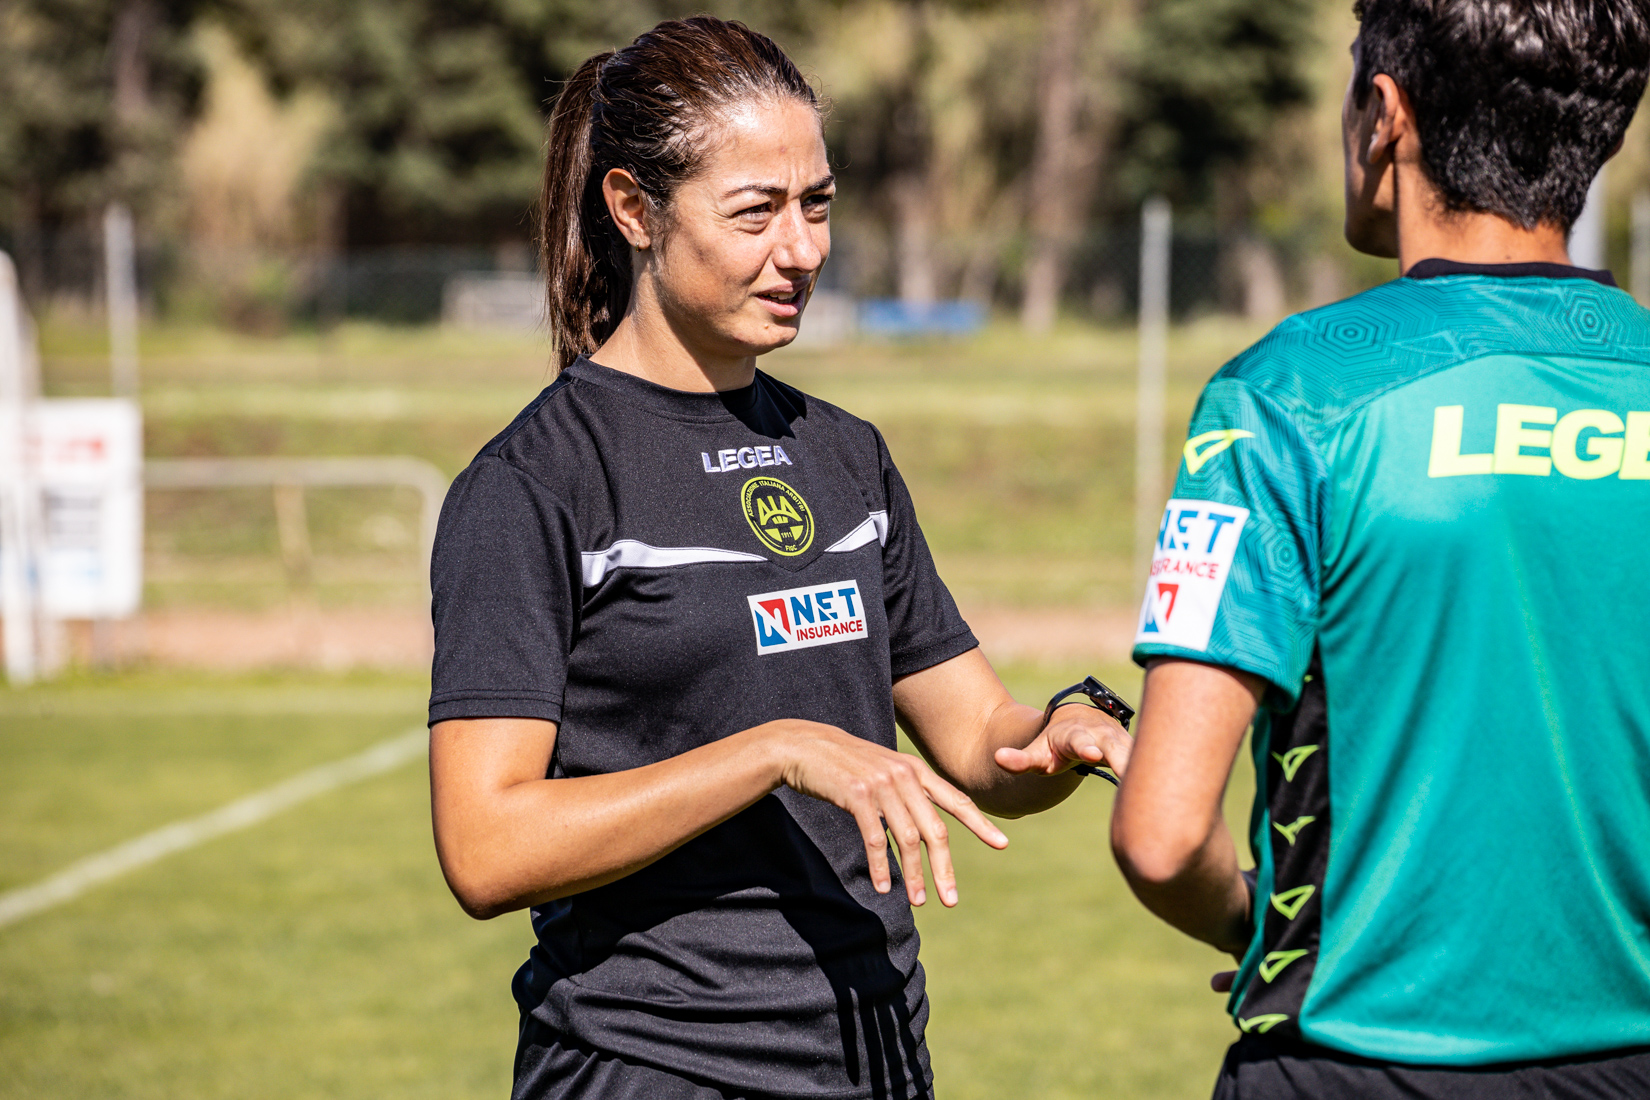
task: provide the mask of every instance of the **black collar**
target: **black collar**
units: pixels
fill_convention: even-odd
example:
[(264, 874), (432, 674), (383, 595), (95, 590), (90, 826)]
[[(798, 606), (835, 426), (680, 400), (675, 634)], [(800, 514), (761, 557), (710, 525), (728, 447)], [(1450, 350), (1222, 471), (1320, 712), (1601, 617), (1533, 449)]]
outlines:
[(1613, 288), (1618, 285), (1608, 270), (1592, 270), (1569, 265), (1542, 262), (1501, 264), (1471, 264), (1435, 258), (1423, 260), (1413, 265), (1405, 274), (1407, 278), (1419, 280), (1458, 275), (1476, 275), (1509, 278), (1588, 279)]

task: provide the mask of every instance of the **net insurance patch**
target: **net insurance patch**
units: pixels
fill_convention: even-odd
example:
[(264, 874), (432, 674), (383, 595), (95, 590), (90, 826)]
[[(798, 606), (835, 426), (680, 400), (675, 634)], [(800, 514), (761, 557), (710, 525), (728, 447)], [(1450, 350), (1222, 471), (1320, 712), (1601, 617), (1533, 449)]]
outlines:
[(1174, 499), (1168, 502), (1161, 525), (1136, 642), (1157, 641), (1196, 650), (1207, 650), (1215, 618), (1240, 536), (1250, 514), (1248, 510), (1207, 501)]
[(866, 638), (866, 621), (856, 580), (848, 580), (824, 585), (747, 596), (755, 623), (758, 654), (776, 653)]

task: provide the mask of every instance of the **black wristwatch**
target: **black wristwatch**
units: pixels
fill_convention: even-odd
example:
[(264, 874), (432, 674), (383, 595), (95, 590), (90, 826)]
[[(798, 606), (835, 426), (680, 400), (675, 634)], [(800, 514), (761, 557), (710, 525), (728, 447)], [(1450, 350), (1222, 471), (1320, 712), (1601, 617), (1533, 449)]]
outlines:
[[(1075, 695), (1082, 695), (1092, 702), (1094, 706), (1113, 718), (1127, 731), (1132, 718), (1136, 712), (1127, 702), (1093, 676), (1087, 676), (1084, 681), (1056, 693), (1045, 708), (1043, 721), (1045, 728), (1056, 708), (1062, 705), (1069, 705), (1066, 700)], [(1120, 783), (1116, 776), (1110, 772), (1094, 766), (1078, 763), (1072, 770), (1084, 776), (1098, 776), (1116, 786)]]

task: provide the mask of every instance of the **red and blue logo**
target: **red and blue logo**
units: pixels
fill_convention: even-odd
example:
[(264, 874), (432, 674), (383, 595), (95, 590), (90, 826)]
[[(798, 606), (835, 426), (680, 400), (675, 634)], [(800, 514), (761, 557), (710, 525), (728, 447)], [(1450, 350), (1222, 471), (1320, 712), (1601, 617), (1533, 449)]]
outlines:
[(1179, 590), (1179, 584), (1157, 581), (1150, 583), (1155, 593), (1155, 600), (1149, 592), (1141, 634), (1154, 634), (1161, 633), (1171, 620)]
[(1250, 514), (1247, 509), (1204, 500), (1170, 499), (1163, 516), (1135, 643), (1159, 643), (1206, 651), (1241, 536)]
[(758, 654), (768, 654), (862, 639), (867, 636), (867, 621), (856, 580), (848, 580), (829, 584), (747, 596), (754, 622)]

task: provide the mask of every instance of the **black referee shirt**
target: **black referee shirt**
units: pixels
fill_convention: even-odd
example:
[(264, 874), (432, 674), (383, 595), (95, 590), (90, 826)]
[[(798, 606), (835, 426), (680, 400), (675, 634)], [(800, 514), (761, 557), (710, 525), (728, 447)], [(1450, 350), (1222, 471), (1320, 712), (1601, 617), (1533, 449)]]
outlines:
[[(432, 567), (436, 641), (430, 719), (527, 716), (560, 722), (550, 775), (564, 777), (632, 770), (776, 718), (826, 722), (891, 749), (896, 744), (891, 681), (961, 654), (977, 644), (935, 570), (906, 489), (875, 427), (758, 372), (751, 387), (719, 394), (673, 391), (581, 358), (558, 377), (455, 481), (444, 507)], [(514, 982), (519, 1004), (573, 1043), (726, 1086), (783, 1096), (899, 1096), (930, 1079), (923, 1039), (927, 1008), (915, 926), (898, 876), (889, 895), (875, 893), (852, 815), (784, 788), (627, 879), (533, 910), (538, 945)]]

